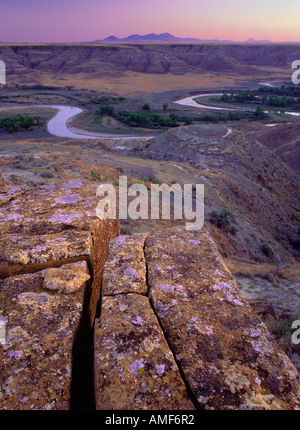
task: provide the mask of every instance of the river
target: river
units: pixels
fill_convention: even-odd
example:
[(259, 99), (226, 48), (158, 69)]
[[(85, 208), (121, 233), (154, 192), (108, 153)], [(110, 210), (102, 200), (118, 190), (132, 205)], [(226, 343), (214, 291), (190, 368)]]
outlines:
[[(144, 136), (121, 134), (99, 133), (91, 132), (73, 127), (69, 124), (73, 118), (84, 111), (83, 109), (73, 106), (57, 105), (30, 105), (28, 106), (13, 106), (0, 108), (0, 111), (9, 110), (9, 109), (32, 108), (38, 107), (43, 108), (50, 108), (55, 110), (58, 112), (47, 122), (47, 129), (49, 133), (57, 137), (65, 138), (84, 139), (105, 139), (118, 140), (123, 138), (130, 139), (149, 139), (156, 136)], [(176, 104), (203, 109), (218, 110), (235, 111), (241, 109), (235, 109), (211, 106), (199, 104), (194, 100), (195, 98), (211, 96), (220, 96), (224, 93), (214, 93), (212, 94), (200, 94), (187, 97), (174, 102)], [(295, 116), (300, 116), (300, 113), (296, 112), (284, 112), (287, 114)], [(231, 133), (232, 129), (228, 129), (227, 135)], [(251, 109), (244, 109), (249, 111)]]

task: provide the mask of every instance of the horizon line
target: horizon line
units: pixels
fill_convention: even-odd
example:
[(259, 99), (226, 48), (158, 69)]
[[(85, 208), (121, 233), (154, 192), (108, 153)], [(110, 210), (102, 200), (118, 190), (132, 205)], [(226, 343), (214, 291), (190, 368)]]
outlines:
[[(175, 36), (167, 32), (162, 33), (149, 33), (141, 35), (141, 34), (134, 33), (124, 37), (119, 37), (112, 34), (102, 39), (85, 40), (75, 41), (64, 41), (66, 40), (56, 41), (51, 40), (45, 41), (4, 41), (0, 40), (0, 44), (6, 44), (4, 43), (13, 44), (60, 44), (64, 43), (68, 44), (95, 43), (125, 43), (129, 44), (152, 43), (154, 44), (159, 43), (161, 44), (166, 43), (172, 44), (173, 43), (222, 43), (226, 44), (235, 43), (259, 44), (257, 43), (266, 44), (296, 44), (300, 43), (300, 40), (296, 41), (295, 40), (275, 41), (267, 39), (254, 39), (252, 36), (245, 40), (218, 39), (218, 38), (211, 39), (205, 38), (191, 37), (187, 37)], [(145, 38), (148, 36), (158, 37), (164, 35), (178, 40), (148, 40), (134, 41), (134, 37), (139, 38)], [(110, 41), (109, 38), (115, 38), (115, 40)], [(130, 42), (130, 38), (132, 38), (133, 42)]]

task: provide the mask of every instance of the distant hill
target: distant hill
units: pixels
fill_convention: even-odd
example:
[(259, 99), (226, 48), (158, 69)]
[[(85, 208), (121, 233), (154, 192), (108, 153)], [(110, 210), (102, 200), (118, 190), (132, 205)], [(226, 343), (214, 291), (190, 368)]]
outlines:
[(275, 43), (268, 40), (256, 40), (250, 37), (248, 40), (240, 42), (229, 40), (209, 39), (187, 38), (176, 37), (167, 32), (159, 34), (152, 33), (144, 35), (134, 34), (129, 36), (125, 38), (119, 38), (113, 35), (106, 38), (102, 40), (94, 40), (93, 43), (143, 43), (241, 43), (258, 44)]

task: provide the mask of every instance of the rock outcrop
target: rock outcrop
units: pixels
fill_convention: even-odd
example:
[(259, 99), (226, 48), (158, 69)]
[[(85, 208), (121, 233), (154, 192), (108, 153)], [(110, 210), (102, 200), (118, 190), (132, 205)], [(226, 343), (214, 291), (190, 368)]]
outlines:
[[(58, 269), (47, 269), (38, 273), (14, 276), (1, 282), (1, 314), (0, 318), (1, 328), (0, 350), (1, 370), (1, 380), (0, 409), (29, 410), (69, 410), (71, 398), (73, 348), (83, 315), (84, 298), (90, 277), (86, 261), (65, 265)], [(65, 273), (72, 274), (72, 282), (77, 289), (67, 293), (63, 290), (61, 286), (70, 286), (71, 280), (66, 282)], [(51, 270), (56, 270), (56, 276), (52, 278), (52, 285), (58, 286), (58, 291), (49, 291), (49, 274)]]
[(95, 316), (100, 295), (101, 276), (108, 253), (109, 241), (119, 234), (119, 224), (117, 220), (100, 221), (95, 215), (95, 190), (81, 182), (69, 181), (60, 185), (34, 187), (34, 189), (10, 188), (0, 195), (0, 221), (1, 227), (0, 250), (0, 332), (0, 356), (1, 364), (0, 387), (0, 409), (53, 409), (66, 410), (71, 408), (90, 407), (93, 397), (85, 387), (92, 385), (92, 375), (87, 366), (93, 367), (88, 358), (91, 352), (91, 329)]
[[(141, 234), (130, 238), (118, 237), (111, 246), (106, 273), (105, 265), (103, 279), (109, 279), (109, 287), (104, 281), (101, 317), (95, 322), (95, 361), (96, 403), (97, 409), (146, 409), (154, 407), (160, 409), (188, 409), (192, 407), (198, 409), (292, 409), (300, 407), (300, 392), (299, 377), (295, 368), (271, 337), (265, 325), (255, 314), (248, 303), (242, 298), (230, 273), (224, 264), (208, 232), (204, 230), (194, 233), (179, 228), (148, 235), (143, 246)], [(147, 287), (136, 291), (134, 285), (141, 259), (134, 270), (134, 261), (128, 261), (124, 267), (123, 255), (130, 242), (133, 255), (140, 255), (143, 248), (147, 273), (142, 275)], [(115, 274), (111, 269), (112, 260), (116, 266)], [(128, 282), (131, 276), (133, 289), (129, 289)], [(119, 287), (114, 292), (110, 286), (115, 284)], [(185, 391), (179, 383), (179, 376), (184, 384)], [(120, 288), (124, 278), (124, 292)], [(119, 270), (122, 266), (123, 274)]]
[(24, 409), (59, 410), (76, 409), (135, 410), (256, 409), (300, 409), (299, 375), (289, 359), (277, 345), (264, 324), (241, 295), (206, 228), (196, 232), (190, 232), (181, 227), (150, 233), (142, 233), (120, 237), (118, 220), (98, 220), (95, 214), (95, 190), (81, 182), (68, 181), (57, 186), (40, 186), (33, 189), (9, 188), (0, 195), (1, 248), (0, 313), (0, 409)]

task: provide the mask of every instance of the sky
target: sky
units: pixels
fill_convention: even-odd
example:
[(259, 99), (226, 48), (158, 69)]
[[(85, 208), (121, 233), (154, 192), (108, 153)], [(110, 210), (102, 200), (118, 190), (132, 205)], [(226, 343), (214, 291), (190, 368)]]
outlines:
[(161, 33), (168, 32), (177, 37), (193, 37), (203, 39), (221, 39), (244, 41), (251, 37), (257, 40), (267, 39), (275, 42), (284, 41), (300, 41), (300, 0), (83, 0), (0, 0), (0, 42), (80, 42), (98, 40), (113, 35), (121, 38), (133, 34)]

